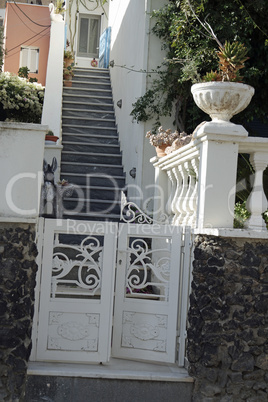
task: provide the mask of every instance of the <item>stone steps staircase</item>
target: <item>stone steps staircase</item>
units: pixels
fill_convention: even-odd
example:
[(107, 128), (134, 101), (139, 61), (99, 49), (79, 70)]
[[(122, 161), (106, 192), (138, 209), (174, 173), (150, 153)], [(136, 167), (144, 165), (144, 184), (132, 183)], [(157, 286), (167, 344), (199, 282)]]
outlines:
[(121, 191), (125, 186), (125, 180), (114, 112), (112, 93), (110, 81), (109, 70), (105, 69), (81, 68), (76, 68), (71, 87), (64, 87), (63, 93), (62, 116), (62, 143), (63, 147), (61, 165), (61, 178), (74, 185), (73, 193), (64, 197), (63, 201), (64, 211), (63, 218), (118, 221), (120, 217), (120, 209)]

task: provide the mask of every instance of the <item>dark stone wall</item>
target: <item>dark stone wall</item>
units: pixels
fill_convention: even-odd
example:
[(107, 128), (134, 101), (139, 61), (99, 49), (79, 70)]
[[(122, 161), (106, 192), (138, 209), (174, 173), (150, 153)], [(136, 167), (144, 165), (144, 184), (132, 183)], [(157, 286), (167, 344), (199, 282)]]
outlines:
[(0, 332), (0, 401), (23, 401), (24, 397), (27, 365), (31, 349), (31, 337), (32, 321), (34, 306), (34, 291), (37, 266), (35, 259), (37, 255), (37, 251), (35, 243), (35, 226), (15, 223), (0, 223), (0, 315), (1, 319)]
[(195, 378), (193, 401), (207, 401), (236, 402), (240, 401), (255, 402), (268, 402), (268, 240), (236, 239), (198, 235), (195, 240), (193, 275), (188, 322), (188, 337), (187, 352), (189, 363), (189, 374)]

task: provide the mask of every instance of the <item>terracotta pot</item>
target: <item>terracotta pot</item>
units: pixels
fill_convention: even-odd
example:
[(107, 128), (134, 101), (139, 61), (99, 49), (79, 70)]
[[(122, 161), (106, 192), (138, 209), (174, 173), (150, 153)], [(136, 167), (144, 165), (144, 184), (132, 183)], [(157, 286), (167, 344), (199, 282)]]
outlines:
[(156, 149), (157, 156), (160, 157), (166, 156), (165, 149), (166, 151), (167, 145), (163, 145), (161, 146), (157, 146), (155, 147)]
[(74, 59), (66, 58), (64, 58), (64, 67), (67, 68), (67, 67), (72, 65), (73, 62), (74, 64)]
[(72, 87), (72, 80), (64, 80), (63, 82), (63, 86), (68, 87)]
[(48, 135), (48, 133), (45, 137), (45, 141), (56, 142), (58, 142), (56, 141), (60, 138), (59, 137), (52, 135)]

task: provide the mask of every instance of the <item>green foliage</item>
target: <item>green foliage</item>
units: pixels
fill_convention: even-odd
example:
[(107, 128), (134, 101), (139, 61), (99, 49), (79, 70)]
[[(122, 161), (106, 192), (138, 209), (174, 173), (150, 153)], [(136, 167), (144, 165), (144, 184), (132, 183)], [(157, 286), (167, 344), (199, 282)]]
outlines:
[(74, 59), (74, 57), (73, 52), (69, 51), (70, 50), (65, 50), (64, 53), (64, 58), (67, 59)]
[(27, 66), (23, 67), (20, 67), (18, 73), (18, 75), (19, 77), (28, 79), (28, 77), (30, 70)]
[(247, 55), (248, 51), (246, 47), (241, 43), (236, 41), (232, 42), (226, 41), (224, 46), (220, 47), (220, 51), (218, 52), (220, 72), (220, 76), (222, 77), (222, 81), (241, 81), (242, 79), (239, 72), (240, 69), (244, 68), (244, 62), (248, 59)]
[(163, 64), (158, 70), (158, 75), (147, 92), (133, 106), (132, 117), (138, 121), (146, 121), (152, 117), (156, 120), (155, 127), (161, 125), (161, 116), (167, 116), (173, 114), (172, 106), (176, 104), (176, 109), (174, 121), (179, 131), (191, 132), (201, 121), (208, 118), (194, 104), (190, 90), (192, 84), (200, 80), (207, 72), (216, 71), (218, 67), (217, 49), (219, 45), (204, 28), (206, 22), (211, 26), (220, 43), (229, 42), (241, 42), (248, 50), (249, 59), (243, 72), (243, 81), (255, 88), (255, 94), (248, 108), (233, 119), (234, 122), (245, 125), (255, 117), (262, 121), (267, 121), (268, 97), (267, 91), (268, 85), (268, 48), (267, 44), (268, 32), (268, 22), (265, 11), (267, 6), (267, 0), (250, 0), (226, 2), (219, 0), (171, 0), (164, 7), (151, 13), (155, 23), (152, 32), (162, 40), (162, 48), (166, 50), (166, 59)]
[(29, 72), (30, 72), (29, 68), (25, 66), (26, 67), (20, 67), (19, 71), (18, 72), (18, 76), (22, 78), (24, 78), (29, 82), (31, 83), (38, 82), (37, 78), (30, 77), (29, 79)]
[(41, 119), (42, 110), (44, 94), (44, 87), (40, 84), (28, 82), (25, 78), (19, 77), (6, 72), (7, 73), (0, 73), (0, 108), (2, 112), (2, 116), (9, 121), (13, 121), (35, 123), (40, 123)]
[(250, 213), (249, 212), (246, 208), (246, 201), (242, 202), (238, 202), (235, 204), (234, 213), (234, 228), (244, 228), (245, 221), (250, 217)]

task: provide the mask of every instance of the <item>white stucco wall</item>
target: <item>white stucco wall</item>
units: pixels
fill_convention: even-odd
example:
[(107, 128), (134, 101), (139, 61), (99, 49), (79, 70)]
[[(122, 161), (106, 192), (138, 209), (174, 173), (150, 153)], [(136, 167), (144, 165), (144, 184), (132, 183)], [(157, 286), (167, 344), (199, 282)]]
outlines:
[[(145, 134), (151, 127), (150, 121), (145, 124), (133, 122), (130, 115), (133, 103), (146, 92), (147, 84), (146, 75), (139, 70), (150, 71), (160, 65), (165, 55), (161, 50), (160, 40), (152, 34), (149, 34), (151, 23), (150, 14), (153, 9), (157, 9), (163, 6), (168, 0), (110, 0), (109, 17), (109, 24), (112, 28), (111, 43), (111, 53), (110, 60), (114, 60), (115, 66), (110, 69), (112, 82), (116, 116), (123, 156), (123, 162), (129, 187), (128, 196), (132, 201), (136, 202), (144, 208), (148, 199), (153, 193), (153, 188), (147, 187), (154, 183), (154, 169), (148, 160), (156, 154), (154, 149), (145, 138)], [(136, 179), (132, 178), (128, 173), (133, 167), (137, 168)], [(122, 106), (121, 110), (116, 104), (122, 98)], [(167, 129), (172, 123), (172, 117), (167, 122)], [(138, 199), (140, 198), (138, 187), (143, 195), (143, 200)], [(127, 70), (124, 66), (129, 68), (136, 71)]]

